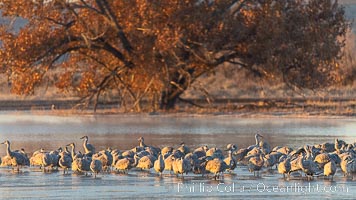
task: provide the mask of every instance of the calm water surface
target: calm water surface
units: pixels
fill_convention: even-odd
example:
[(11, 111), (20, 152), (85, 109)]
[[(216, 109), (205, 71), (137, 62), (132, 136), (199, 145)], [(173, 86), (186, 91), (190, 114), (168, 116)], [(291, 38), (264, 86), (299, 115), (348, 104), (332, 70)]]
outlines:
[[(105, 116), (101, 115), (69, 116), (40, 115), (8, 113), (0, 113), (0, 141), (8, 139), (12, 144), (12, 149), (24, 148), (30, 153), (41, 148), (52, 150), (72, 142), (77, 144), (77, 149), (82, 151), (82, 142), (79, 138), (84, 135), (88, 135), (91, 143), (98, 149), (110, 147), (123, 150), (131, 148), (138, 144), (137, 138), (141, 136), (145, 137), (146, 144), (162, 147), (168, 145), (176, 147), (183, 141), (190, 147), (194, 148), (202, 145), (223, 148), (229, 143), (235, 143), (241, 148), (254, 143), (254, 133), (261, 133), (272, 146), (281, 145), (287, 145), (296, 148), (305, 144), (312, 144), (330, 142), (337, 138), (353, 143), (356, 138), (356, 118), (336, 119), (267, 118), (240, 118), (232, 116), (185, 116), (113, 115)], [(43, 173), (34, 168), (26, 168), (19, 174), (13, 174), (8, 168), (0, 168), (0, 198), (23, 199), (106, 199), (131, 198), (193, 198), (216, 199), (220, 198), (263, 199), (267, 198), (278, 199), (316, 199), (325, 198), (354, 199), (356, 192), (356, 180), (344, 178), (339, 170), (333, 181), (316, 178), (312, 181), (306, 181), (297, 176), (286, 182), (275, 170), (270, 171), (264, 170), (261, 177), (257, 178), (253, 177), (244, 166), (240, 166), (231, 174), (225, 174), (224, 179), (217, 181), (197, 175), (189, 174), (183, 179), (165, 173), (162, 178), (157, 176), (154, 171), (146, 172), (131, 170), (128, 175), (110, 174), (102, 174), (97, 178), (74, 175), (62, 175), (63, 172)], [(5, 146), (0, 146), (0, 156), (5, 155)]]

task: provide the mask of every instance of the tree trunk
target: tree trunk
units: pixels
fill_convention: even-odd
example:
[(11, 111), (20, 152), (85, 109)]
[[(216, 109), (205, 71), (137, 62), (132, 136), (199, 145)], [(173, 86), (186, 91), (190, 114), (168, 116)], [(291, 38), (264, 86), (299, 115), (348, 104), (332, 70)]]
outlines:
[(177, 92), (178, 89), (176, 88), (171, 88), (167, 91), (163, 91), (161, 95), (160, 108), (162, 110), (170, 110), (174, 109), (177, 101), (179, 97), (182, 93), (183, 92)]
[(165, 110), (170, 110), (174, 109), (175, 105), (181, 94), (183, 94), (185, 90), (187, 90), (189, 86), (192, 82), (191, 83), (191, 78), (187, 78), (188, 75), (189, 77), (193, 74), (194, 70), (195, 69), (189, 69), (185, 71), (184, 72), (184, 73), (176, 71), (176, 72), (171, 74), (170, 76), (171, 78), (168, 85), (166, 90), (162, 91), (160, 105), (160, 109)]

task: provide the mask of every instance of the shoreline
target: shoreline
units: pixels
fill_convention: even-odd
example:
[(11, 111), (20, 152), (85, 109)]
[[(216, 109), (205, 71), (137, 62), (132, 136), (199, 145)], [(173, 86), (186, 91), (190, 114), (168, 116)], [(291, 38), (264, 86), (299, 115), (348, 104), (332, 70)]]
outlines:
[(173, 116), (179, 117), (182, 116), (188, 117), (211, 116), (227, 116), (243, 118), (334, 118), (356, 118), (356, 100), (344, 98), (329, 98), (325, 99), (305, 98), (251, 98), (247, 99), (219, 99), (209, 104), (200, 99), (193, 99), (189, 101), (200, 106), (195, 106), (188, 103), (179, 102), (174, 110), (165, 111), (161, 110), (144, 110), (140, 112), (136, 112), (120, 107), (118, 101), (101, 102), (95, 114), (92, 106), (83, 109), (75, 108), (79, 101), (77, 100), (6, 100), (0, 100), (0, 113), (28, 113), (42, 115), (46, 114), (51, 115), (119, 115)]

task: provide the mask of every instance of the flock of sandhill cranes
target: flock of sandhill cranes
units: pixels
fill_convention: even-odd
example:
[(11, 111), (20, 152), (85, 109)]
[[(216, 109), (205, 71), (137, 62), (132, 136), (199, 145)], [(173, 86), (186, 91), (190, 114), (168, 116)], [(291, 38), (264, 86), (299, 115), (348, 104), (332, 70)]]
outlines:
[(94, 146), (88, 143), (88, 136), (82, 137), (83, 141), (84, 153), (76, 152), (76, 147), (74, 143), (67, 144), (64, 149), (60, 148), (58, 150), (47, 152), (43, 149), (37, 151), (29, 158), (23, 149), (12, 151), (10, 147), (10, 142), (6, 141), (1, 144), (7, 145), (6, 156), (1, 158), (1, 166), (11, 166), (13, 170), (19, 172), (21, 166), (38, 166), (45, 172), (59, 168), (63, 168), (63, 174), (68, 174), (70, 168), (73, 173), (85, 174), (87, 176), (90, 171), (96, 177), (98, 173), (114, 171), (118, 173), (127, 173), (132, 168), (137, 168), (143, 170), (149, 170), (152, 168), (162, 176), (162, 171), (168, 171), (182, 177), (185, 174), (192, 173), (205, 175), (206, 174), (213, 174), (214, 179), (222, 178), (224, 173), (231, 173), (239, 165), (245, 165), (254, 175), (260, 176), (259, 173), (263, 168), (271, 169), (275, 166), (280, 174), (285, 178), (290, 178), (291, 174), (300, 176), (304, 173), (308, 180), (314, 177), (323, 175), (332, 179), (339, 166), (346, 177), (356, 173), (356, 148), (354, 144), (348, 144), (341, 140), (335, 139), (335, 143), (325, 143), (311, 146), (307, 145), (295, 150), (286, 146), (282, 147), (278, 146), (271, 149), (270, 144), (259, 134), (255, 135), (256, 144), (250, 146), (246, 148), (238, 149), (236, 144), (228, 144), (226, 149), (222, 150), (218, 148), (209, 148), (206, 146), (199, 147), (192, 151), (183, 143), (177, 148), (166, 146), (161, 149), (157, 147), (146, 145), (142, 136), (138, 139), (139, 145), (129, 150), (123, 151), (116, 149), (107, 149), (96, 152)]

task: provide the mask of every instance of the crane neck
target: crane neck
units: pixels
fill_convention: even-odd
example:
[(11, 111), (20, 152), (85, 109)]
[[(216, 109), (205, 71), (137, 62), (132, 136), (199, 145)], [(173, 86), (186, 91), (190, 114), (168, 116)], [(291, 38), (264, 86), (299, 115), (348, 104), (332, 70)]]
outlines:
[(259, 137), (258, 135), (255, 135), (256, 146), (258, 146), (260, 142)]
[(137, 166), (139, 158), (136, 154), (134, 157), (134, 162), (133, 166)]
[(232, 158), (232, 153), (231, 149), (228, 153), (228, 157), (231, 158)]
[(146, 146), (143, 140), (141, 140), (139, 146), (142, 147), (146, 147)]
[(74, 158), (76, 154), (75, 151), (75, 145), (73, 145), (71, 151), (72, 158)]
[(84, 138), (83, 146), (84, 148), (84, 152), (87, 153), (89, 152), (89, 149), (87, 148), (88, 142), (88, 138)]
[(11, 152), (10, 148), (10, 144), (8, 143), (6, 143), (7, 147), (6, 151), (7, 155), (7, 156), (11, 157), (12, 152)]

